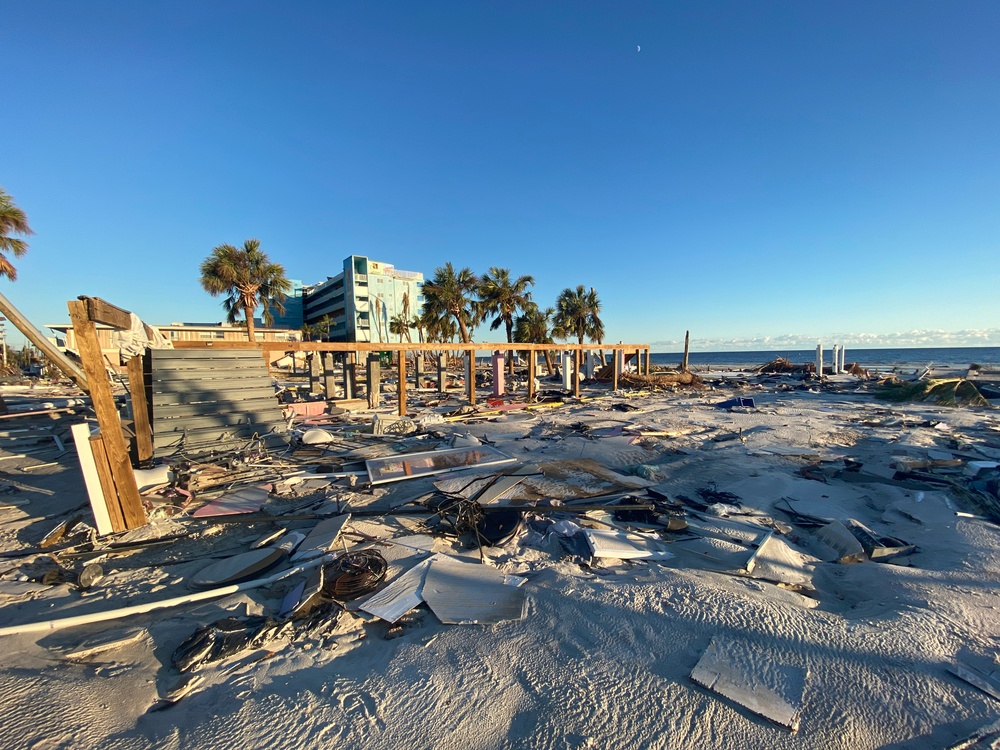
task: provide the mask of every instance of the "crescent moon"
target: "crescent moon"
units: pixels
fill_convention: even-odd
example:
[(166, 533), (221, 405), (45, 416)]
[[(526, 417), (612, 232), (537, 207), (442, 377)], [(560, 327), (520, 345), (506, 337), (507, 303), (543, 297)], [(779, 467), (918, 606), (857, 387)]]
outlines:
[(639, 45), (637, 45), (637, 52), (641, 51), (641, 46)]

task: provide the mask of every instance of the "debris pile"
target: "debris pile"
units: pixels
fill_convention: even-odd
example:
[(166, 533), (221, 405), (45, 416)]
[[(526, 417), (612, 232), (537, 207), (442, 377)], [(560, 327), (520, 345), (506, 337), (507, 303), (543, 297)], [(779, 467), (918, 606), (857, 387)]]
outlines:
[[(819, 391), (790, 392), (800, 371), (783, 361), (762, 367), (754, 380), (717, 382), (688, 373), (621, 376), (621, 390), (578, 401), (561, 392), (548, 406), (499, 398), (476, 407), (440, 393), (407, 396), (403, 417), (383, 411), (295, 410), (277, 439), (254, 436), (191, 449), (181, 441), (134, 474), (148, 524), (123, 532), (98, 534), (85, 507), (59, 507), (32, 521), (15, 502), (19, 483), (0, 471), (0, 493), (7, 486), (33, 545), (5, 550), (0, 596), (16, 604), (44, 597), (52, 604), (41, 620), (27, 620), (11, 607), (0, 636), (49, 633), (105, 622), (105, 639), (67, 636), (51, 647), (61, 658), (78, 660), (153, 640), (163, 658), (148, 710), (158, 713), (248, 672), (304, 658), (332, 659), (357, 647), (393, 649), (386, 643), (420, 628), (435, 634), (457, 626), (527, 627), (544, 586), (572, 596), (570, 582), (586, 580), (594, 592), (634, 579), (654, 583), (665, 593), (684, 581), (708, 581), (731, 595), (814, 615), (817, 629), (835, 612), (863, 605), (856, 569), (878, 588), (894, 586), (894, 571), (925, 566), (925, 515), (938, 524), (978, 516), (1000, 524), (1000, 426), (989, 420), (959, 427), (915, 410), (893, 411), (870, 400), (871, 391), (851, 391), (852, 398), (798, 420), (803, 401)], [(732, 628), (713, 627), (711, 610), (699, 619), (698, 639), (679, 655), (693, 691), (705, 691), (795, 733), (811, 719), (809, 696), (832, 671), (816, 670), (785, 645), (773, 649)], [(85, 414), (69, 411), (41, 426), (25, 423), (17, 437), (44, 451), (69, 454), (62, 441), (72, 422), (89, 432)], [(990, 674), (949, 666), (966, 683), (992, 685)], [(22, 453), (26, 469), (51, 455)], [(941, 386), (919, 382), (925, 396)], [(653, 397), (637, 394), (665, 388), (671, 392)], [(144, 617), (167, 609), (173, 616)]]

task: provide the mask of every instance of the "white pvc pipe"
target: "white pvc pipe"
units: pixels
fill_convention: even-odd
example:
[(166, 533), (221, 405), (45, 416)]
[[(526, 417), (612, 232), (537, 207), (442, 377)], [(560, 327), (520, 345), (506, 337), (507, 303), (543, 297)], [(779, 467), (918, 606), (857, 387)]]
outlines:
[(213, 599), (262, 586), (271, 584), (290, 576), (333, 560), (333, 555), (315, 559), (265, 578), (167, 599), (127, 607), (52, 620), (0, 628), (0, 636), (54, 631), (84, 625), (120, 619), (161, 609)]

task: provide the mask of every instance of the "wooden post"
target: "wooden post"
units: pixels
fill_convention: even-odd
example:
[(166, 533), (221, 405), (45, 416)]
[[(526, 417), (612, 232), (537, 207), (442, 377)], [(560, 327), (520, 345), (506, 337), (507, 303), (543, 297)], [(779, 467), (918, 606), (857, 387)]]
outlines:
[(134, 429), (136, 437), (137, 458), (139, 466), (147, 465), (153, 459), (153, 447), (151, 431), (150, 416), (145, 383), (144, 355), (135, 355), (127, 363), (128, 384), (132, 406)]
[(309, 372), (310, 394), (318, 394), (322, 388), (323, 370), (321, 355), (320, 351), (314, 351), (309, 353)]
[(367, 390), (368, 408), (373, 409), (378, 408), (380, 404), (380, 358), (378, 352), (373, 352), (368, 354), (367, 363), (367, 381), (366, 379)]
[(624, 351), (620, 349), (612, 349), (612, 389), (615, 391), (619, 389), (619, 379)]
[(326, 400), (330, 400), (335, 398), (336, 390), (336, 379), (334, 373), (334, 358), (331, 352), (322, 352), (323, 364), (323, 381)]
[(581, 363), (581, 349), (577, 347), (574, 351), (573, 382), (574, 397), (580, 398), (580, 385)]
[(424, 353), (421, 349), (420, 351), (415, 352), (414, 367), (414, 382), (417, 389), (422, 388), (425, 375), (425, 368)]
[(502, 398), (505, 394), (505, 375), (504, 371), (505, 365), (505, 355), (503, 351), (495, 350), (491, 359), (493, 379), (493, 390), (492, 394), (494, 398)]
[(444, 393), (447, 388), (448, 352), (443, 352), (438, 355), (437, 360), (438, 384), (439, 392)]
[(467, 387), (468, 399), (470, 405), (475, 405), (476, 401), (476, 376), (475, 353), (475, 349), (471, 349), (466, 352), (466, 358)]
[(636, 349), (635, 353), (636, 361), (636, 376), (642, 376), (643, 372), (641, 365), (641, 349)]
[(343, 358), (344, 390), (344, 399), (352, 399), (356, 398), (356, 377), (355, 368), (356, 354), (353, 352), (346, 352)]
[(689, 368), (689, 342), (690, 340), (689, 335), (689, 331), (686, 331), (685, 338), (683, 359), (682, 362), (682, 371), (687, 372)]
[(533, 349), (528, 351), (529, 361), (527, 385), (527, 399), (530, 403), (534, 397), (534, 386), (537, 368), (537, 352)]
[(126, 531), (128, 527), (124, 518), (121, 506), (117, 499), (118, 495), (115, 483), (111, 471), (103, 435), (96, 435), (89, 438), (90, 446), (104, 500), (104, 504), (113, 531)]
[[(79, 354), (90, 391), (92, 402), (100, 427), (116, 498), (120, 506), (125, 528), (129, 529), (144, 525), (147, 519), (138, 491), (134, 474), (128, 459), (128, 450), (122, 432), (120, 420), (111, 391), (96, 328), (88, 313), (86, 303), (79, 301), (69, 301), (68, 306), (76, 337)], [(109, 506), (114, 504), (114, 500), (109, 498)]]
[(406, 393), (406, 352), (401, 350), (398, 353), (398, 413), (400, 417), (405, 416), (407, 412)]

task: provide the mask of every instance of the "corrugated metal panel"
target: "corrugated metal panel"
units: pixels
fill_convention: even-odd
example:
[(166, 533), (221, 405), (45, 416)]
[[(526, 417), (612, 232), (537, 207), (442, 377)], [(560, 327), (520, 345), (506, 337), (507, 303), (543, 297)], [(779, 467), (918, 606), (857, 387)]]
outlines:
[(277, 448), (287, 443), (287, 428), (262, 356), (258, 352), (241, 350), (153, 350), (152, 365), (153, 442), (155, 455), (164, 456), (181, 451), (188, 455), (236, 448), (255, 435), (261, 436), (268, 448)]

